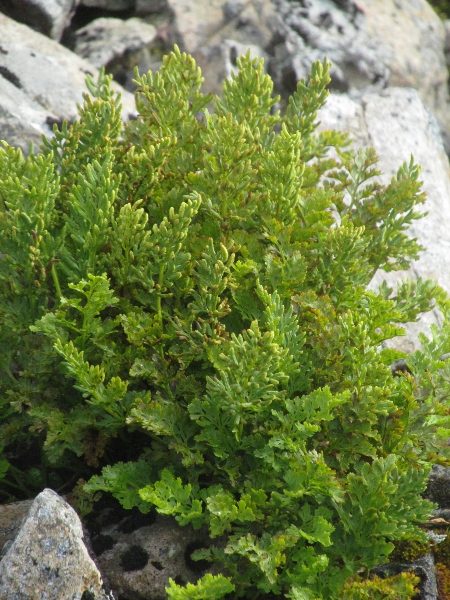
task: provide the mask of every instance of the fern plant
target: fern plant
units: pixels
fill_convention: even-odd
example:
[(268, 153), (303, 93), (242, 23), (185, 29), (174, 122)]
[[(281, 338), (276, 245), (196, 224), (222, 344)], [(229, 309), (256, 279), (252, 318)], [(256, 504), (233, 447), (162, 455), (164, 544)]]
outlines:
[[(335, 131), (317, 132), (317, 112), (326, 100), (329, 63), (313, 63), (309, 82), (301, 81), (282, 116), (262, 63), (245, 56), (238, 61), (239, 71), (225, 82), (221, 100), (201, 93), (201, 75), (192, 58), (175, 48), (156, 74), (136, 75), (138, 120), (122, 124), (119, 98), (112, 95), (109, 76), (88, 80), (89, 92), (73, 126), (65, 124), (43, 143), (42, 152), (26, 157), (7, 145), (0, 151), (0, 362), (1, 474), (4, 494), (13, 497), (44, 483), (89, 478), (85, 492), (110, 492), (126, 507), (172, 515), (181, 526), (209, 529), (210, 547), (195, 551), (192, 557), (217, 563), (219, 570), (183, 587), (168, 581), (167, 594), (174, 599), (290, 598), (296, 600), (351, 598), (411, 598), (417, 579), (408, 574), (382, 583), (367, 579), (371, 568), (388, 559), (395, 540), (424, 537), (417, 524), (426, 519), (434, 505), (421, 498), (431, 463), (447, 461), (449, 366), (439, 358), (449, 351), (449, 300), (431, 281), (404, 282), (395, 291), (383, 285), (377, 293), (367, 287), (376, 269), (402, 270), (419, 254), (420, 246), (406, 234), (410, 223), (421, 216), (415, 207), (424, 200), (415, 163), (404, 164), (387, 187), (378, 183), (374, 150), (347, 151), (347, 137)], [(430, 308), (437, 301), (445, 317), (444, 327), (422, 338), (423, 349), (406, 358), (411, 373), (394, 378), (389, 365), (403, 354), (383, 347), (385, 341), (404, 332), (402, 325)], [(38, 458), (32, 469), (24, 467), (21, 449), (33, 447)]]

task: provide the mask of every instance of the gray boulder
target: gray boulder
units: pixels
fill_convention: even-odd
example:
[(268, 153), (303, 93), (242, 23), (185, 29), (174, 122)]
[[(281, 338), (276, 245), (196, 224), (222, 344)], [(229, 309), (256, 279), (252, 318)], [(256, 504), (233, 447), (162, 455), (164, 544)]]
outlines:
[(78, 4), (80, 0), (22, 0), (19, 2), (16, 0), (0, 0), (0, 11), (12, 18), (29, 26), (35, 30), (47, 36), (56, 40), (60, 40), (65, 30), (68, 26)]
[(132, 18), (125, 21), (113, 18), (101, 18), (95, 20), (76, 32), (74, 49), (75, 53), (91, 62), (97, 68), (103, 67), (125, 86), (131, 88), (131, 82), (135, 65), (143, 73), (148, 71), (152, 65), (151, 45), (157, 36), (157, 32), (155, 27), (138, 18)]
[[(54, 41), (11, 19), (0, 13), (0, 29), (2, 33), (0, 41), (0, 138), (13, 145), (17, 145), (26, 151), (30, 141), (39, 143), (41, 134), (51, 135), (53, 123), (77, 118), (77, 103), (83, 103), (83, 92), (86, 92), (85, 79), (89, 73), (96, 78), (98, 71), (93, 65)], [(127, 118), (135, 114), (134, 98), (119, 85), (114, 83), (114, 89), (122, 94), (122, 102), (124, 106), (123, 117)]]
[(274, 35), (281, 27), (275, 4), (269, 0), (261, 2), (253, 0), (247, 2), (215, 0), (166, 0), (173, 16), (168, 29), (168, 40), (179, 44), (181, 49), (192, 54), (201, 68), (205, 79), (204, 90), (208, 92), (220, 93), (222, 81), (236, 65), (236, 58), (250, 49), (253, 55), (262, 57), (270, 55), (270, 49)]
[(220, 95), (222, 90), (223, 81), (237, 71), (237, 67), (236, 58), (241, 56), (249, 50), (251, 58), (262, 58), (267, 60), (267, 55), (260, 46), (252, 44), (245, 44), (238, 42), (233, 39), (225, 39), (216, 45), (202, 47), (196, 54), (196, 61), (202, 70), (202, 74), (205, 78), (205, 82), (204, 89), (208, 92)]
[(50, 111), (31, 99), (18, 87), (4, 77), (0, 75), (0, 140), (4, 140), (13, 146), (20, 147), (23, 153), (27, 154), (32, 143), (37, 149), (42, 141), (42, 135), (52, 136), (52, 123), (56, 123), (59, 119)]
[[(431, 112), (426, 108), (416, 90), (405, 88), (388, 88), (380, 92), (362, 95), (360, 99), (352, 99), (345, 95), (332, 94), (319, 115), (322, 129), (338, 128), (348, 132), (353, 136), (355, 148), (373, 146), (378, 154), (382, 181), (387, 184), (404, 161), (409, 161), (413, 153), (415, 162), (422, 166), (421, 176), (427, 197), (425, 205), (419, 210), (428, 211), (429, 215), (411, 225), (410, 232), (425, 248), (419, 260), (415, 261), (408, 271), (386, 273), (382, 270), (376, 274), (371, 285), (375, 288), (385, 279), (394, 290), (398, 281), (406, 277), (435, 280), (450, 293), (450, 272), (448, 268), (448, 258), (450, 254), (450, 170), (448, 158), (445, 152), (437, 123)], [(418, 347), (417, 335), (421, 331), (428, 333), (430, 324), (435, 323), (439, 325), (441, 321), (439, 312), (435, 310), (424, 314), (418, 322), (407, 325), (407, 336), (395, 339), (393, 346), (408, 353)]]
[(332, 73), (333, 77), (332, 88), (355, 96), (372, 91), (378, 91), (386, 87), (414, 87), (427, 107), (433, 111), (445, 136), (446, 145), (449, 150), (450, 121), (448, 106), (448, 74), (444, 51), (445, 39), (444, 24), (425, 0), (348, 0), (344, 2), (334, 2), (330, 0), (311, 0), (306, 3), (293, 3), (288, 0), (273, 0), (280, 16), (278, 40), (274, 47), (273, 74), (279, 88), (290, 94), (294, 90), (296, 81), (307, 76), (312, 61), (327, 57), (333, 64)]
[(84, 543), (82, 525), (74, 510), (54, 491), (46, 489), (36, 497), (16, 537), (0, 562), (0, 599), (5, 600), (65, 600), (79, 600), (83, 598), (94, 598), (98, 600), (113, 600), (113, 596), (105, 590), (101, 576)]

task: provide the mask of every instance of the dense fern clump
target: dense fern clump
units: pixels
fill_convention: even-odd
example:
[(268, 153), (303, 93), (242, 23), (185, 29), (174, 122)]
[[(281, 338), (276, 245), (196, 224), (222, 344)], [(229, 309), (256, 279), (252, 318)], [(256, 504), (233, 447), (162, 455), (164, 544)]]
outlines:
[[(27, 156), (7, 145), (0, 151), (0, 424), (2, 493), (10, 498), (50, 485), (86, 478), (85, 493), (111, 492), (125, 507), (173, 515), (181, 526), (208, 528), (212, 544), (192, 557), (217, 562), (218, 570), (183, 588), (171, 581), (167, 590), (171, 599), (260, 599), (411, 598), (416, 580), (411, 574), (382, 581), (366, 579), (371, 568), (387, 559), (396, 540), (423, 538), (417, 523), (427, 519), (433, 505), (421, 498), (431, 463), (448, 459), (449, 366), (439, 358), (450, 350), (448, 298), (432, 281), (403, 282), (395, 292), (384, 285), (377, 293), (367, 288), (376, 270), (403, 270), (421, 249), (407, 234), (408, 225), (420, 216), (415, 207), (424, 200), (418, 180), (420, 170), (411, 160), (386, 187), (376, 182), (376, 156), (370, 149), (356, 153), (346, 150), (346, 136), (332, 131), (317, 133), (317, 112), (326, 100), (329, 64), (314, 63), (309, 81), (301, 81), (282, 116), (261, 62), (242, 57), (237, 74), (225, 82), (221, 100), (201, 93), (201, 75), (192, 58), (174, 49), (158, 72), (136, 77), (138, 120), (122, 124), (119, 99), (111, 93), (108, 77), (88, 81), (89, 92), (73, 126), (66, 124), (42, 145), (42, 153)], [(402, 354), (386, 348), (383, 342), (403, 332), (402, 324), (416, 319), (437, 300), (445, 318), (443, 329), (422, 340), (424, 349), (407, 357), (409, 373), (393, 377), (389, 365)], [(26, 465), (23, 447), (36, 463)]]

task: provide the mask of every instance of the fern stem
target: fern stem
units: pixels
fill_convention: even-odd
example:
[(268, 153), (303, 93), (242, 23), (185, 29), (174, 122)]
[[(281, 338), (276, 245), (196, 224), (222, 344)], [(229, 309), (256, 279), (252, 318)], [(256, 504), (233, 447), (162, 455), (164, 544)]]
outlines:
[(158, 284), (159, 288), (157, 298), (157, 312), (159, 321), (162, 327), (163, 318), (162, 315), (162, 290), (164, 278), (164, 264), (161, 264), (159, 269)]
[(59, 299), (62, 297), (62, 294), (58, 276), (55, 265), (57, 263), (53, 262), (51, 269), (52, 276), (55, 288)]

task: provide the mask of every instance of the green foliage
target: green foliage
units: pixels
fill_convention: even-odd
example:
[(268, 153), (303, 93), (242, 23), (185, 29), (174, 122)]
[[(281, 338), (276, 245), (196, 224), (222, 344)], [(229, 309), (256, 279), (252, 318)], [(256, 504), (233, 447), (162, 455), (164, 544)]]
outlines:
[[(406, 234), (409, 224), (420, 216), (415, 206), (423, 202), (417, 165), (404, 164), (387, 187), (374, 182), (376, 158), (372, 149), (356, 153), (346, 150), (347, 138), (338, 132), (317, 132), (317, 111), (326, 99), (329, 64), (315, 62), (308, 82), (301, 81), (283, 116), (276, 112), (271, 80), (260, 62), (241, 57), (238, 73), (225, 83), (221, 100), (201, 94), (201, 75), (192, 58), (174, 49), (157, 74), (136, 75), (138, 120), (121, 124), (120, 99), (113, 96), (104, 73), (90, 87), (78, 120), (43, 143), (42, 154), (27, 156), (7, 146), (0, 151), (0, 436), (2, 491), (6, 498), (31, 493), (48, 480), (86, 480), (85, 493), (111, 492), (125, 507), (173, 515), (180, 525), (210, 530), (211, 547), (194, 551), (193, 559), (211, 561), (217, 571), (184, 588), (172, 582), (166, 591), (171, 598), (225, 598), (313, 600), (351, 598), (411, 597), (414, 580), (406, 575), (387, 582), (354, 578), (387, 559), (396, 540), (424, 537), (416, 524), (427, 519), (433, 505), (421, 498), (431, 463), (448, 460), (450, 366), (440, 358), (450, 350), (449, 331), (450, 301), (432, 281), (403, 282), (395, 291), (383, 285), (378, 292), (367, 289), (376, 269), (401, 270), (419, 254), (420, 246)], [(384, 347), (384, 342), (403, 332), (402, 325), (432, 307), (437, 301), (444, 315), (444, 327), (422, 338), (423, 348), (407, 358), (411, 374), (393, 377), (389, 364), (400, 355)], [(36, 464), (22, 468), (33, 442)], [(215, 99), (215, 112), (206, 110)]]
[(169, 580), (170, 584), (166, 591), (170, 600), (214, 600), (222, 598), (228, 593), (234, 591), (235, 587), (229, 580), (221, 575), (213, 576), (215, 575), (207, 574), (195, 585), (189, 583), (184, 587), (178, 585), (171, 579)]

